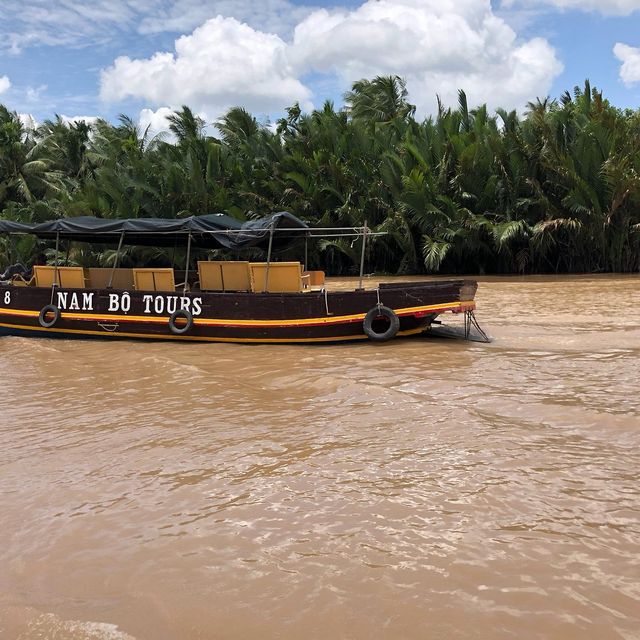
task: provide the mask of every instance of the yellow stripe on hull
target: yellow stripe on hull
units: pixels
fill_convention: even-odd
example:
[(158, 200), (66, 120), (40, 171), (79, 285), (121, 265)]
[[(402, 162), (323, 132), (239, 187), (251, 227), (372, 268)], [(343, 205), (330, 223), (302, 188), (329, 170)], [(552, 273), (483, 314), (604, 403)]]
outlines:
[[(0, 327), (25, 331), (30, 331), (40, 333), (54, 333), (105, 337), (138, 338), (157, 340), (165, 340), (201, 342), (258, 343), (301, 343), (324, 342), (337, 342), (369, 339), (366, 335), (357, 335), (310, 338), (242, 338), (199, 336), (136, 333), (128, 332), (119, 332), (50, 328), (34, 327), (4, 323), (0, 323)], [(397, 336), (410, 336), (423, 332), (423, 327), (398, 332)]]
[[(347, 323), (364, 320), (366, 313), (360, 313), (350, 315), (282, 320), (246, 320), (194, 318), (194, 325), (201, 326), (242, 327), (291, 327), (315, 325), (330, 325)], [(136, 316), (69, 313), (65, 311), (61, 313), (61, 319), (85, 321), (120, 322), (158, 323), (168, 323), (170, 316)], [(395, 313), (399, 316), (425, 315), (431, 312), (451, 311), (460, 312), (474, 309), (476, 304), (472, 301), (464, 301), (433, 305), (396, 309)], [(14, 315), (26, 317), (38, 317), (40, 312), (29, 310), (22, 310), (0, 309), (0, 315)]]

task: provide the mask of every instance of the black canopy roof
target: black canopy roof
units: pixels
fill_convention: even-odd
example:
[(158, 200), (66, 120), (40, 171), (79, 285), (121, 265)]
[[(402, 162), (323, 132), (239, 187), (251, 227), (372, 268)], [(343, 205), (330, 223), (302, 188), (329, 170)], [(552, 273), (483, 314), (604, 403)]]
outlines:
[(274, 229), (274, 243), (279, 245), (286, 244), (301, 235), (301, 231), (308, 228), (306, 224), (288, 212), (279, 212), (263, 218), (242, 223), (226, 214), (211, 214), (180, 219), (143, 218), (131, 219), (104, 219), (87, 216), (59, 219), (37, 224), (29, 224), (0, 220), (0, 233), (19, 234), (30, 234), (44, 240), (60, 239), (97, 244), (116, 244), (123, 238), (123, 245), (172, 246), (185, 243), (190, 234), (192, 246), (204, 248), (225, 248), (236, 249), (264, 245), (269, 241), (270, 229)]

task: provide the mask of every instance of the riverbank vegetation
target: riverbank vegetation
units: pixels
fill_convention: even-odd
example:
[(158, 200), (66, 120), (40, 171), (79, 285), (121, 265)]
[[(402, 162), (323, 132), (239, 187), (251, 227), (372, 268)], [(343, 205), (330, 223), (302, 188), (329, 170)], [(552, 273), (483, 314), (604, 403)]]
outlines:
[[(367, 269), (390, 273), (536, 273), (632, 271), (640, 270), (640, 112), (617, 109), (587, 83), (556, 100), (546, 99), (529, 103), (522, 115), (500, 109), (491, 114), (485, 105), (471, 109), (462, 90), (457, 108), (440, 107), (436, 116), (417, 121), (402, 78), (379, 77), (354, 83), (341, 110), (329, 102), (313, 113), (303, 113), (296, 103), (273, 126), (263, 125), (242, 107), (232, 108), (208, 135), (204, 122), (185, 106), (170, 117), (171, 140), (150, 136), (124, 115), (116, 125), (105, 121), (68, 123), (59, 117), (27, 130), (17, 115), (0, 104), (0, 216), (14, 221), (36, 222), (64, 216), (93, 215), (108, 218), (143, 217), (169, 218), (223, 212), (240, 218), (286, 210), (316, 226), (368, 226), (387, 233), (372, 239)], [(359, 246), (349, 242), (323, 241), (310, 254), (310, 268), (322, 268), (334, 275), (354, 273), (359, 262)], [(2, 241), (0, 258), (28, 260), (32, 240)], [(111, 248), (94, 255), (76, 249), (72, 257), (79, 265), (93, 259), (106, 265), (114, 256)], [(148, 254), (145, 259), (160, 262), (169, 258), (162, 253)]]

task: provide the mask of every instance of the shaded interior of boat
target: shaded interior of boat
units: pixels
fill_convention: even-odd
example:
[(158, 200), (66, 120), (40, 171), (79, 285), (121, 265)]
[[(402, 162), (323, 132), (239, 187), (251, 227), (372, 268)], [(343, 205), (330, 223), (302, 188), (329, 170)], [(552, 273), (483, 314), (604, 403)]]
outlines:
[(57, 287), (64, 289), (107, 289), (169, 292), (180, 291), (289, 293), (309, 291), (325, 285), (325, 272), (319, 270), (305, 271), (301, 262), (256, 262), (242, 261), (198, 260), (196, 270), (177, 270), (169, 267), (111, 268), (68, 266), (34, 265), (31, 277), (26, 279), (20, 274), (15, 274), (8, 282), (14, 286)]

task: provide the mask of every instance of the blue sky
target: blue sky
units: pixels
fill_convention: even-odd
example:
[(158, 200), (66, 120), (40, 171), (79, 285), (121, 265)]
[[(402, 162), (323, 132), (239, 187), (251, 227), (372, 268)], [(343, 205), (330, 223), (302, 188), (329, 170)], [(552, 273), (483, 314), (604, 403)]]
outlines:
[(211, 123), (233, 104), (243, 106), (262, 119), (276, 119), (287, 106), (298, 100), (305, 110), (321, 106), (326, 98), (341, 104), (341, 96), (355, 79), (393, 73), (406, 78), (411, 100), (422, 117), (434, 111), (437, 93), (445, 103), (455, 104), (457, 89), (464, 88), (471, 103), (523, 110), (527, 102), (547, 96), (556, 97), (589, 79), (616, 107), (640, 109), (640, 0), (334, 0), (122, 0), (95, 0), (89, 5), (82, 0), (0, 0), (0, 102), (21, 114), (31, 114), (37, 122), (55, 115), (114, 118), (122, 112), (143, 124), (161, 130), (166, 114), (185, 103)]

